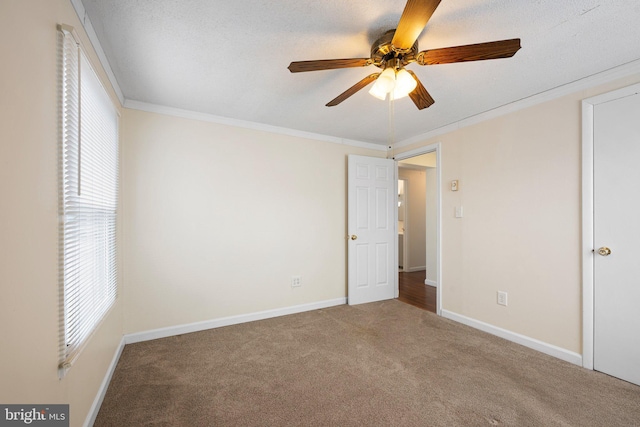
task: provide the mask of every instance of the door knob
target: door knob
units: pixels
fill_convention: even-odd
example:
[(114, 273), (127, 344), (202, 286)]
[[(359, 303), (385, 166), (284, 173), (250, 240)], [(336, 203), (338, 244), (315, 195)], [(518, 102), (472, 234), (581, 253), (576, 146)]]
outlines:
[(350, 238), (352, 240), (356, 240), (358, 238), (357, 235), (351, 235)]
[(611, 249), (607, 247), (602, 247), (598, 249), (598, 254), (602, 256), (609, 256), (611, 253)]

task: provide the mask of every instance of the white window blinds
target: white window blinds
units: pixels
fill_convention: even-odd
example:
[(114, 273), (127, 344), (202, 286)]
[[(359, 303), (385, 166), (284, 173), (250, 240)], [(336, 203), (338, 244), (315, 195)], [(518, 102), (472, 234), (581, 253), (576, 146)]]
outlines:
[(82, 348), (115, 301), (117, 289), (116, 250), (116, 224), (118, 192), (118, 113), (83, 52), (71, 27), (61, 26), (62, 40), (62, 120), (61, 182), (60, 213), (61, 301), (60, 368), (63, 372), (70, 367)]

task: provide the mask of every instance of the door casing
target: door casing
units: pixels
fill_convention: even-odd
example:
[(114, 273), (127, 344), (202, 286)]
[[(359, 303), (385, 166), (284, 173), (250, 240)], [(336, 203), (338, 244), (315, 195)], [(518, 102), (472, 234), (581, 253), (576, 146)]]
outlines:
[(594, 229), (594, 107), (599, 104), (635, 94), (640, 92), (640, 83), (624, 88), (586, 99), (582, 101), (582, 249), (582, 292), (583, 337), (582, 362), (584, 368), (594, 370), (594, 292), (595, 288), (594, 275), (595, 254)]

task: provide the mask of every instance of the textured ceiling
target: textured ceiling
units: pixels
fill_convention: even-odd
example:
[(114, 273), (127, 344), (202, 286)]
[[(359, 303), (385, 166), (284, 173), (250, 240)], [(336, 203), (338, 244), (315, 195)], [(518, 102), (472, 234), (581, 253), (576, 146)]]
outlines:
[[(367, 87), (336, 107), (325, 107), (326, 103), (377, 68), (369, 67), (292, 74), (286, 69), (291, 61), (300, 60), (369, 57), (371, 43), (386, 30), (395, 28), (405, 5), (405, 0), (254, 0), (241, 1), (177, 0), (82, 0), (118, 82), (126, 99), (376, 144), (388, 144), (390, 136), (389, 104), (369, 96)], [(395, 141), (401, 141), (460, 120), (635, 60), (640, 59), (640, 0), (443, 0), (419, 38), (420, 50), (520, 37), (522, 48), (513, 58), (432, 66), (409, 65), (436, 101), (432, 107), (418, 112), (409, 98), (398, 100), (394, 106)]]

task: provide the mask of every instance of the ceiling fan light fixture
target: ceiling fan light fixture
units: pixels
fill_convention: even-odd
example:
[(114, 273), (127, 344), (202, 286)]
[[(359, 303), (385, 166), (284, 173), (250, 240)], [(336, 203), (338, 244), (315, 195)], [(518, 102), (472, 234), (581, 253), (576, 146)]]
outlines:
[(396, 81), (395, 86), (393, 92), (393, 100), (398, 99), (406, 97), (410, 93), (417, 87), (417, 83), (411, 74), (404, 69), (400, 69), (396, 74)]
[(383, 72), (379, 75), (374, 86), (378, 86), (379, 89), (376, 91), (383, 91), (387, 93), (391, 92), (396, 85), (396, 74), (393, 68), (389, 67), (390, 68), (385, 68)]
[(414, 72), (403, 69), (414, 62), (421, 66), (472, 61), (477, 61), (512, 57), (521, 47), (520, 39), (510, 39), (419, 51), (417, 39), (424, 29), (441, 0), (407, 0), (406, 5), (396, 28), (388, 31), (374, 41), (368, 58), (354, 58), (299, 61), (291, 62), (288, 68), (291, 73), (369, 66), (373, 65), (384, 70), (382, 72), (370, 74), (326, 104), (327, 107), (336, 106), (372, 83), (374, 84), (369, 93), (378, 99), (386, 100), (388, 93), (391, 100), (409, 96), (417, 108), (421, 110), (433, 105), (435, 102)]
[(386, 98), (387, 94), (380, 85), (374, 84), (370, 90), (369, 89), (369, 94), (370, 94), (376, 98), (377, 98), (384, 101)]
[(389, 93), (393, 100), (404, 98), (416, 88), (417, 82), (409, 72), (402, 68), (397, 71), (392, 67), (387, 67), (380, 75), (369, 92), (373, 96), (384, 101)]
[(374, 85), (369, 93), (375, 97), (382, 100), (386, 99), (386, 94), (392, 92), (396, 84), (395, 77), (395, 72), (393, 68), (390, 67), (385, 69), (378, 77)]

